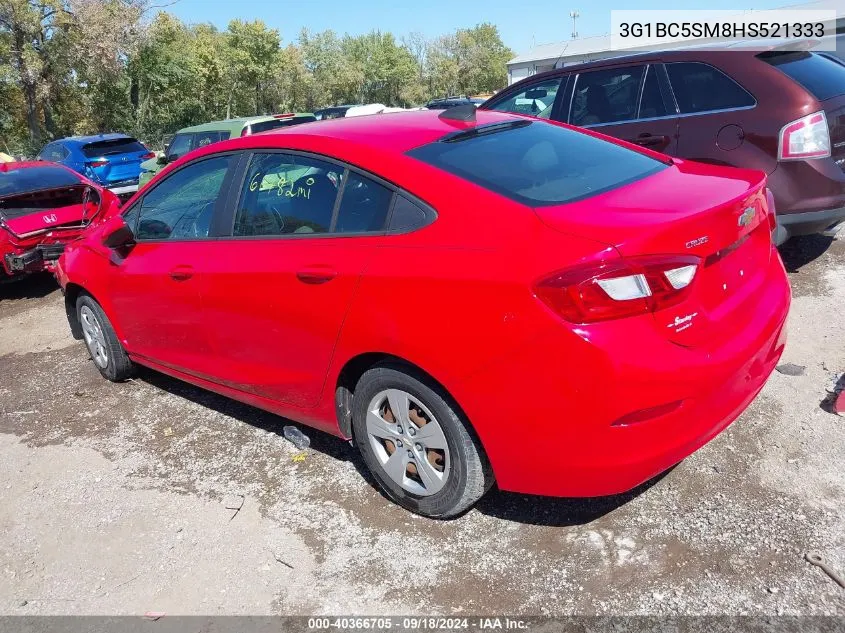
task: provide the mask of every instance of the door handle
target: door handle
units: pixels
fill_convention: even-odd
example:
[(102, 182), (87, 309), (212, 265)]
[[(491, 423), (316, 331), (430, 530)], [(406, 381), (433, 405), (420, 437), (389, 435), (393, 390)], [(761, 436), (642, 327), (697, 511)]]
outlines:
[(193, 267), (184, 265), (182, 266), (177, 266), (170, 270), (169, 273), (170, 278), (176, 281), (185, 281), (190, 279), (194, 276), (194, 271)]
[(648, 133), (642, 133), (637, 138), (632, 141), (636, 144), (644, 146), (653, 146), (668, 143), (669, 139), (667, 135), (652, 135)]
[(296, 276), (301, 282), (312, 285), (319, 285), (333, 280), (337, 275), (337, 271), (327, 267), (310, 267), (297, 271)]

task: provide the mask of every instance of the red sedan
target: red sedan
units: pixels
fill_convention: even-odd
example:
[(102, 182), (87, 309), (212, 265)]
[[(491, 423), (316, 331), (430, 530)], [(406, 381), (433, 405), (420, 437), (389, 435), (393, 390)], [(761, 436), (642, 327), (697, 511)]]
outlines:
[(119, 203), (114, 195), (69, 169), (57, 164), (41, 162), (11, 162), (0, 164), (0, 281), (21, 277), (28, 273), (51, 270), (67, 243), (79, 237), (85, 227), (109, 205)]
[(398, 503), (427, 517), (452, 517), (472, 506), (495, 482), (504, 490), (560, 496), (605, 495), (629, 490), (682, 460), (729, 425), (759, 393), (783, 351), (790, 292), (783, 266), (771, 240), (774, 219), (764, 173), (685, 162), (567, 126), (508, 114), (458, 109), (332, 120), (219, 143), (192, 153), (165, 169), (124, 208), (66, 251), (58, 267), (74, 335), (84, 340), (100, 372), (109, 380), (125, 380), (137, 363), (355, 442), (378, 484)]

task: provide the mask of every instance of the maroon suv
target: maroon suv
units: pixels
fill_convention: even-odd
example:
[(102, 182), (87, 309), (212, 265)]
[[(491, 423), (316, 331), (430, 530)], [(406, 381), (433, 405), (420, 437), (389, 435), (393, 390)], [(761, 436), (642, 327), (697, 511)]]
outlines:
[(775, 237), (779, 245), (791, 236), (832, 230), (845, 219), (845, 64), (833, 57), (810, 52), (759, 51), (738, 48), (729, 50), (690, 49), (647, 53), (569, 66), (521, 80), (484, 103), (481, 108), (523, 113), (586, 127), (684, 159), (763, 170), (767, 173), (777, 208), (779, 225)]

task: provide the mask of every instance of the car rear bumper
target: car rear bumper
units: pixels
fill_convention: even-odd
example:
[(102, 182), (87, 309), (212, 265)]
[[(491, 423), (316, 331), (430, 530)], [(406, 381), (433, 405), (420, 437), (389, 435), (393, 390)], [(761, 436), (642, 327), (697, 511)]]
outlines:
[(780, 244), (786, 241), (789, 237), (824, 232), (845, 220), (845, 170), (831, 158), (811, 160), (779, 162), (777, 168), (768, 176), (768, 184), (775, 198), (779, 226), (775, 234), (776, 243)]
[[(607, 323), (577, 335), (576, 341), (546, 333), (529, 349), (466, 380), (454, 394), (469, 416), (490, 459), (500, 488), (514, 492), (571, 497), (601, 496), (626, 492), (672, 467), (720, 433), (746, 409), (765, 384), (782, 353), (785, 342), (785, 324), (791, 295), (782, 262), (774, 255), (763, 286), (725, 334), (725, 339), (700, 348), (687, 348), (674, 344), (656, 330), (652, 316), (630, 318), (624, 328)], [(644, 413), (636, 423), (630, 415)]]

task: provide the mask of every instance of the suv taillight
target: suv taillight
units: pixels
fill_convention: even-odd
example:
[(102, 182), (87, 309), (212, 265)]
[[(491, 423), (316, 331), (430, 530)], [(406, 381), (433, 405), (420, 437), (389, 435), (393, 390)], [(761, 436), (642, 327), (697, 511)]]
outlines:
[(558, 272), (539, 281), (535, 287), (535, 294), (555, 312), (566, 320), (574, 323), (588, 323), (649, 313), (677, 304), (688, 294), (701, 260), (693, 256), (647, 256), (583, 266)]
[(781, 129), (779, 137), (778, 160), (796, 160), (812, 158), (820, 158), (830, 156), (831, 150), (830, 135), (824, 111), (819, 111), (787, 124)]

